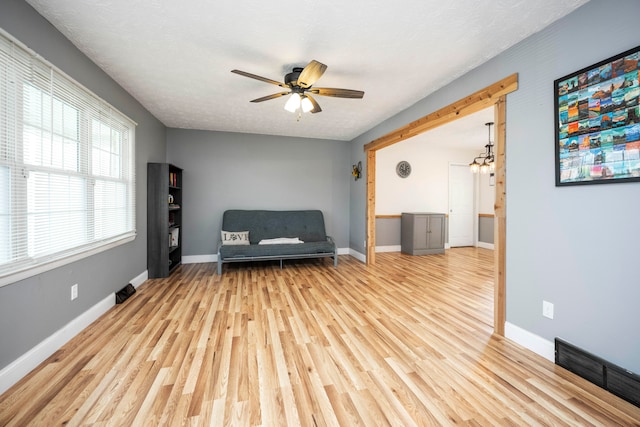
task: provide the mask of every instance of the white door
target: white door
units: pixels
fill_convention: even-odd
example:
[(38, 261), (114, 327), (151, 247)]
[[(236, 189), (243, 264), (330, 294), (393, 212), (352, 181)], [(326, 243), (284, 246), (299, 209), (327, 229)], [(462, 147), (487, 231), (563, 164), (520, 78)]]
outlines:
[(449, 169), (449, 247), (474, 246), (475, 242), (474, 223), (474, 205), (475, 201), (474, 192), (474, 174), (470, 172), (469, 166), (450, 164)]

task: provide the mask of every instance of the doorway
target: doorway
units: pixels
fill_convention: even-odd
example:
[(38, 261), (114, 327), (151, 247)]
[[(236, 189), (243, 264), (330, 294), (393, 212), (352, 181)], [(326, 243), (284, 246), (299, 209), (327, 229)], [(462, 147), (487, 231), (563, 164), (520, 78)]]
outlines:
[(505, 286), (506, 268), (506, 206), (505, 179), (506, 109), (506, 95), (518, 89), (518, 74), (513, 74), (501, 80), (447, 106), (425, 116), (373, 141), (363, 146), (367, 157), (366, 177), (367, 181), (366, 208), (366, 262), (371, 265), (375, 264), (375, 197), (376, 151), (452, 121), (493, 105), (495, 109), (495, 156), (496, 160), (495, 183), (494, 253), (494, 333), (503, 336), (506, 317), (506, 290)]
[(449, 164), (449, 208), (448, 217), (449, 247), (475, 246), (475, 234), (474, 230), (476, 229), (475, 212), (475, 182), (474, 175), (470, 173), (468, 165), (454, 164)]

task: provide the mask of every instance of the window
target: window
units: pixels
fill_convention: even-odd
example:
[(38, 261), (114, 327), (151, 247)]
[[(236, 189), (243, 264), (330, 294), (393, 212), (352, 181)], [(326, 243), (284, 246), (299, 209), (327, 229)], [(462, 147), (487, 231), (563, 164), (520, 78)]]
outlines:
[(135, 123), (4, 33), (0, 32), (0, 286), (131, 240), (135, 237)]

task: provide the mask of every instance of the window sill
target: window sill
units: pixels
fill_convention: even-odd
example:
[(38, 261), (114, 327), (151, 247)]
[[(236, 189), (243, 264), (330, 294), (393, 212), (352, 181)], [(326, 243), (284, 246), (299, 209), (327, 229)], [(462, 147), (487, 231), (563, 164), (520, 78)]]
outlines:
[(0, 287), (12, 284), (17, 282), (43, 273), (51, 270), (80, 260), (97, 254), (135, 240), (137, 234), (135, 234), (107, 243), (98, 247), (92, 248), (80, 253), (71, 255), (64, 258), (58, 259), (33, 267), (26, 267), (23, 269), (15, 272), (9, 273), (7, 275), (0, 277)]

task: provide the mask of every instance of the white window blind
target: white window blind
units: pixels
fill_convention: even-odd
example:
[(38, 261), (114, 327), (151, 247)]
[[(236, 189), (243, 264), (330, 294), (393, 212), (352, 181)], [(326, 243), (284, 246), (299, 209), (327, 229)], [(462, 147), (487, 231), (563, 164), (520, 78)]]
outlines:
[(0, 285), (19, 279), (133, 239), (135, 234), (135, 123), (4, 32), (0, 32)]

